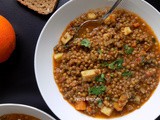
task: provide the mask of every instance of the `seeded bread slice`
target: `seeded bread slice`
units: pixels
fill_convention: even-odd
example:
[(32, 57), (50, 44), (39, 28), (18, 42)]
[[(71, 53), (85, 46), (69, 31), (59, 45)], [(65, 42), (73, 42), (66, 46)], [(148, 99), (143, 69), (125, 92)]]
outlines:
[(46, 15), (53, 12), (58, 0), (17, 0), (17, 1), (31, 9), (38, 12), (40, 14)]

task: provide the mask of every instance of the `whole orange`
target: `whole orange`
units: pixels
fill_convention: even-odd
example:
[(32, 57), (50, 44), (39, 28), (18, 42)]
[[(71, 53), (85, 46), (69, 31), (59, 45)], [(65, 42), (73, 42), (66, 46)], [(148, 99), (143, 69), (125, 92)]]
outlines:
[(14, 50), (15, 48), (16, 42), (16, 38), (14, 29), (9, 21), (4, 17), (0, 15), (0, 63), (1, 63), (7, 60), (10, 56)]

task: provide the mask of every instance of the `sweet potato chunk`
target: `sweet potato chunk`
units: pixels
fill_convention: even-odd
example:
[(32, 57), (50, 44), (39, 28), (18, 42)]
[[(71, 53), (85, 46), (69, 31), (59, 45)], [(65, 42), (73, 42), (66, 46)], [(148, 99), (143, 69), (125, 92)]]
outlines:
[(134, 23), (133, 26), (136, 28), (140, 26), (140, 23), (136, 22), (138, 23)]
[(107, 26), (108, 24), (116, 22), (116, 14), (111, 14), (111, 15), (107, 17), (104, 21), (104, 22)]
[(123, 94), (123, 96), (122, 94), (118, 101), (114, 103), (114, 108), (118, 111), (122, 111), (125, 105), (127, 104), (129, 97), (127, 94)]
[(86, 110), (86, 102), (84, 101), (77, 101), (75, 105), (75, 109), (81, 111), (82, 110)]

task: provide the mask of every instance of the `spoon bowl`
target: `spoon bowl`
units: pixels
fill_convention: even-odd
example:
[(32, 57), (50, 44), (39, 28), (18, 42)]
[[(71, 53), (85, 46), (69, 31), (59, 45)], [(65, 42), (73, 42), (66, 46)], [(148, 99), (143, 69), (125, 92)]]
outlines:
[(84, 35), (82, 34), (86, 32), (86, 28), (88, 28), (89, 30), (93, 30), (91, 29), (95, 28), (103, 23), (103, 22), (115, 9), (121, 2), (123, 0), (117, 0), (109, 10), (108, 12), (107, 10), (107, 12), (102, 18), (93, 20), (88, 20), (82, 23), (79, 27), (77, 31), (76, 36), (78, 37), (82, 35)]

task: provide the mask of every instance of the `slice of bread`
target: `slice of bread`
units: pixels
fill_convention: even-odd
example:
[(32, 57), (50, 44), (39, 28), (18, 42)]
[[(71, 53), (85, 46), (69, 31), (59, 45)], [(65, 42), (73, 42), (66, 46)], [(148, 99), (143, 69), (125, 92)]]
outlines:
[(38, 12), (40, 14), (46, 15), (53, 12), (55, 7), (56, 7), (57, 1), (59, 0), (17, 0), (17, 1), (31, 9)]

